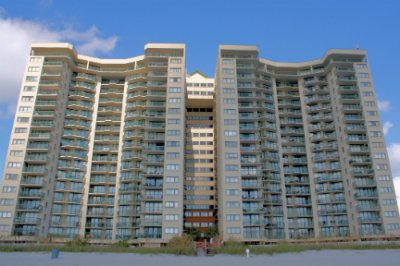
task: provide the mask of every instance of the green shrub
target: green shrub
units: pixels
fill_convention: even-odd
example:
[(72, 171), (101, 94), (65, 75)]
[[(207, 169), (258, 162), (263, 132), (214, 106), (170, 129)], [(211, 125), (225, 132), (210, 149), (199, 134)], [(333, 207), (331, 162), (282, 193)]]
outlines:
[(193, 255), (195, 254), (195, 250), (192, 236), (185, 234), (181, 235), (183, 236), (176, 236), (171, 239), (168, 243), (165, 250), (169, 253), (180, 255)]

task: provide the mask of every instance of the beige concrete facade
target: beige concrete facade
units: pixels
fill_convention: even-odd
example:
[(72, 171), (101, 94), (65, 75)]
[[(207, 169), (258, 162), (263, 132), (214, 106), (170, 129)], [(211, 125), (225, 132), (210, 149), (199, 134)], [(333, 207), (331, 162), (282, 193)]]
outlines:
[(146, 44), (143, 55), (126, 59), (100, 59), (77, 54), (70, 44), (33, 44), (23, 79), (0, 192), (0, 234), (22, 236), (37, 239), (53, 238), (68, 239), (78, 236), (101, 241), (114, 241), (125, 239), (140, 243), (165, 243), (172, 237), (194, 228), (205, 231), (216, 226), (223, 240), (234, 239), (258, 243), (271, 240), (399, 235), (400, 225), (391, 172), (366, 52), (361, 50), (329, 50), (322, 59), (299, 63), (282, 63), (259, 58), (257, 46), (219, 46), (215, 80), (196, 72), (187, 77), (184, 44)]

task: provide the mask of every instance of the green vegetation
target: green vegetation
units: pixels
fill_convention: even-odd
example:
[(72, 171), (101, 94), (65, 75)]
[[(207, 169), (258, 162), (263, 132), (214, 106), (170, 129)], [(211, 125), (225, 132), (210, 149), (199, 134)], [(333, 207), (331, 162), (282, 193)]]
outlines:
[(62, 252), (89, 252), (112, 253), (126, 253), (149, 254), (164, 254), (187, 255), (196, 255), (192, 237), (184, 234), (182, 237), (173, 237), (166, 247), (131, 247), (127, 241), (120, 241), (112, 245), (100, 246), (90, 245), (87, 240), (78, 238), (72, 240), (64, 245), (36, 244), (0, 245), (0, 252), (50, 252), (52, 249), (57, 248)]
[[(191, 256), (195, 255), (195, 249), (192, 241), (192, 237), (188, 235), (184, 235), (180, 237), (175, 237), (164, 247), (130, 247), (128, 241), (121, 241), (112, 245), (104, 246), (98, 246), (90, 245), (86, 240), (80, 239), (75, 239), (64, 245), (36, 244), (0, 245), (0, 252), (49, 252), (54, 248), (58, 248), (62, 252), (89, 252), (112, 253), (126, 253), (149, 254), (164, 254), (187, 255)], [(380, 244), (360, 243), (347, 243), (325, 244), (321, 243), (311, 244), (295, 244), (283, 243), (265, 246), (256, 246), (250, 247), (242, 243), (231, 240), (225, 243), (224, 247), (211, 249), (213, 254), (217, 254), (244, 255), (246, 248), (249, 248), (251, 253), (256, 255), (265, 254), (273, 255), (274, 254), (296, 252), (302, 252), (310, 250), (372, 250), (395, 249), (400, 249), (400, 244), (392, 243), (388, 242)]]
[(168, 253), (180, 255), (195, 255), (195, 249), (192, 236), (185, 234), (181, 235), (183, 236), (177, 236), (172, 238), (167, 245), (165, 249), (171, 251), (169, 252), (165, 252)]

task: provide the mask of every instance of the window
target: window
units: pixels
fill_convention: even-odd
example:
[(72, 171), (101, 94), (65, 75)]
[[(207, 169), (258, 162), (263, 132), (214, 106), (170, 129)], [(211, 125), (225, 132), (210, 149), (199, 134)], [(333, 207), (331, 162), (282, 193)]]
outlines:
[(177, 221), (179, 220), (179, 216), (177, 215), (165, 215), (165, 220), (168, 221)]
[(168, 101), (170, 103), (181, 103), (181, 98), (169, 98)]
[(222, 71), (222, 73), (227, 74), (233, 74), (234, 73), (234, 69), (232, 68), (223, 68)]
[(36, 91), (36, 87), (34, 86), (24, 86), (23, 89), (23, 91), (30, 92)]
[(178, 208), (179, 206), (179, 202), (175, 201), (166, 201), (165, 203), (165, 207), (168, 208)]
[(168, 227), (166, 228), (165, 229), (165, 233), (168, 234), (178, 234), (178, 228), (174, 227)]
[(367, 64), (357, 64), (355, 65), (356, 69), (367, 69), (368, 68)]
[(180, 108), (168, 108), (168, 114), (179, 114), (180, 112)]
[(29, 117), (17, 117), (17, 122), (22, 123), (29, 123)]
[(385, 211), (384, 214), (385, 217), (394, 217), (398, 216), (397, 211)]
[(234, 62), (234, 60), (232, 59), (223, 59), (222, 62), (222, 64), (233, 64)]
[(0, 214), (0, 218), (11, 218), (11, 212), (7, 211), (1, 211)]
[(176, 83), (181, 82), (182, 79), (179, 77), (172, 77), (169, 79), (171, 83)]
[(378, 131), (370, 131), (369, 134), (370, 137), (382, 137), (382, 132)]
[(179, 68), (170, 68), (170, 72), (173, 73), (181, 73), (181, 70), (183, 69)]
[(391, 224), (387, 224), (387, 230), (399, 230), (400, 228), (400, 224), (398, 223), (389, 223)]
[(182, 89), (181, 87), (170, 87), (169, 90), (170, 93), (181, 93)]
[(239, 166), (235, 164), (228, 164), (226, 165), (225, 166), (225, 171), (237, 171), (239, 170)]
[(371, 82), (360, 82), (361, 87), (371, 87)]
[(168, 124), (180, 124), (180, 119), (168, 119)]
[(226, 207), (231, 208), (239, 208), (240, 206), (240, 202), (236, 201), (227, 201), (226, 203)]
[(238, 154), (239, 153), (225, 153), (225, 159), (237, 159), (239, 157)]
[(8, 162), (7, 167), (8, 168), (21, 168), (21, 165), (23, 165), (19, 162)]
[(18, 178), (18, 174), (6, 174), (5, 179), (8, 180), (17, 180)]
[(240, 216), (237, 214), (230, 214), (226, 215), (227, 222), (228, 221), (238, 221), (240, 220)]
[(224, 98), (223, 101), (224, 104), (235, 104), (236, 100), (235, 102), (235, 98)]
[(237, 120), (235, 119), (224, 119), (224, 125), (236, 125), (237, 124)]
[(168, 136), (179, 136), (181, 135), (181, 131), (179, 130), (168, 130), (167, 133)]
[(10, 226), (6, 224), (0, 224), (0, 232), (8, 232), (10, 228)]
[(31, 67), (33, 66), (27, 68), (29, 69), (26, 71), (31, 72), (39, 72), (40, 71), (40, 67), (34, 66), (36, 67)]
[(357, 76), (359, 78), (369, 78), (369, 74), (367, 73), (358, 73)]
[(368, 96), (366, 97), (370, 96), (373, 96), (373, 92), (371, 91), (363, 91), (362, 94), (364, 96)]
[(20, 108), (19, 106), (19, 111), (22, 112), (31, 112), (32, 111), (32, 107), (25, 106), (21, 106)]
[(10, 156), (21, 157), (23, 156), (23, 151), (21, 150), (11, 150), (10, 152)]
[(167, 170), (172, 171), (178, 171), (180, 167), (179, 168), (179, 164), (167, 164), (166, 167)]
[(180, 145), (180, 141), (167, 141), (167, 147), (179, 147)]
[(16, 186), (3, 186), (2, 192), (5, 193), (12, 193), (16, 192)]
[(226, 189), (225, 191), (225, 195), (231, 195), (229, 196), (238, 195), (240, 194), (240, 190), (236, 189)]
[(392, 178), (388, 175), (381, 175), (383, 176), (379, 176), (376, 178), (380, 181), (390, 181), (391, 179)]
[(373, 107), (376, 106), (376, 105), (375, 101), (365, 101), (365, 106)]
[(237, 131), (235, 130), (225, 130), (224, 132), (224, 136), (230, 136), (228, 137), (237, 136)]
[(171, 58), (170, 61), (170, 63), (175, 64), (181, 64), (182, 63), (182, 59), (178, 58)]
[(22, 102), (32, 102), (34, 97), (32, 96), (22, 96), (21, 99)]
[(234, 93), (235, 92), (234, 88), (223, 88), (223, 93), (230, 94)]
[(25, 128), (17, 127), (16, 129), (15, 127), (14, 133), (26, 133), (27, 132), (27, 128)]
[(32, 62), (37, 63), (42, 61), (42, 58), (40, 57), (30, 57), (30, 62)]
[(385, 147), (385, 144), (382, 142), (373, 142), (372, 145), (373, 148), (381, 148)]
[(241, 232), (240, 227), (227, 227), (227, 233), (230, 234), (240, 234)]
[(374, 127), (378, 127), (379, 125), (379, 121), (368, 121), (368, 126)]
[(178, 183), (179, 181), (179, 177), (175, 176), (167, 176), (166, 179), (166, 183)]
[(375, 111), (367, 111), (366, 114), (367, 112), (367, 116), (376, 116), (377, 114), (377, 112)]
[(228, 183), (235, 183), (239, 182), (239, 178), (237, 177), (231, 177), (227, 176), (226, 178), (225, 176), (225, 182)]
[(224, 78), (222, 81), (223, 83), (228, 84), (233, 84), (235, 80), (232, 78)]
[(386, 164), (377, 164), (376, 167), (377, 170), (388, 170), (388, 165)]
[(179, 159), (180, 157), (180, 156), (179, 152), (167, 152), (167, 158), (172, 159)]
[(38, 81), (38, 77), (36, 76), (26, 76), (26, 81), (33, 82), (34, 82)]
[(393, 199), (383, 199), (383, 205), (387, 205), (385, 206), (390, 205), (395, 205), (395, 200)]
[(391, 187), (382, 187), (378, 190), (382, 193), (389, 193), (393, 192), (393, 188)]
[(375, 153), (373, 156), (374, 159), (385, 159), (386, 158), (386, 154), (384, 153)]
[(9, 206), (14, 204), (14, 199), (6, 198), (2, 198), (4, 199), (0, 199), (0, 205), (5, 206)]
[(230, 148), (234, 148), (238, 147), (238, 142), (234, 141), (225, 141), (224, 144), (224, 146)]
[(25, 140), (23, 139), (13, 139), (12, 142), (12, 144), (16, 145), (21, 144), (25, 144)]
[(236, 114), (236, 109), (224, 109), (224, 114), (232, 115)]
[(166, 189), (165, 192), (166, 195), (177, 195), (179, 194), (179, 190), (177, 189)]

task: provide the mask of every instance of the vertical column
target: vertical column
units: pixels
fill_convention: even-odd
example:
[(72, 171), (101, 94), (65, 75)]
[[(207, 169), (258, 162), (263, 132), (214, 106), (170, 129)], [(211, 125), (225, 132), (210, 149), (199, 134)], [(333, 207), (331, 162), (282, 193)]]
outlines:
[[(240, 166), (240, 144), (239, 133), (238, 105), (224, 101), (225, 98), (231, 98), (236, 104), (238, 100), (236, 73), (236, 60), (233, 58), (225, 58), (223, 54), (223, 49), (220, 47), (218, 56), (215, 85), (216, 83), (216, 92), (215, 109), (217, 121), (216, 123), (217, 161), (218, 210), (218, 220), (219, 232), (224, 240), (231, 238), (239, 240), (243, 238), (243, 225), (242, 196)], [(226, 131), (236, 132), (236, 134), (225, 134)], [(235, 122), (223, 122), (228, 120)]]
[[(167, 241), (175, 235), (181, 235), (183, 232), (183, 209), (184, 177), (185, 131), (186, 91), (185, 84), (186, 80), (185, 65), (185, 47), (178, 50), (182, 55), (182, 57), (169, 57), (168, 72), (167, 91), (166, 120), (165, 151), (163, 195), (163, 223), (162, 240)], [(171, 179), (177, 182), (164, 182)]]

